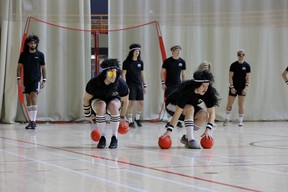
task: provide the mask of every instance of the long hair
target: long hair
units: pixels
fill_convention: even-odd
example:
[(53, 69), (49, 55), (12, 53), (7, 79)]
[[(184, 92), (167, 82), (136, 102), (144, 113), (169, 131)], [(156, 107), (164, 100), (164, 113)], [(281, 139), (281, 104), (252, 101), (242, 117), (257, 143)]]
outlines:
[(215, 106), (218, 106), (219, 104), (220, 99), (219, 98), (219, 94), (215, 88), (213, 86), (214, 81), (214, 77), (213, 74), (207, 71), (197, 71), (193, 74), (193, 78), (195, 79), (187, 80), (182, 82), (179, 88), (179, 94), (183, 95), (187, 95), (191, 94), (204, 83), (209, 83), (209, 86), (206, 92), (203, 96), (203, 97), (207, 97), (207, 99), (211, 101)]
[[(135, 50), (136, 49), (132, 49), (133, 50), (130, 50), (127, 56), (125, 60), (126, 61), (132, 61), (133, 59), (133, 54)], [(137, 60), (141, 60), (141, 50), (139, 50), (139, 54), (137, 58)], [(138, 44), (134, 44), (130, 45), (130, 48), (131, 49), (132, 46), (133, 48), (133, 45), (140, 47), (140, 45)]]

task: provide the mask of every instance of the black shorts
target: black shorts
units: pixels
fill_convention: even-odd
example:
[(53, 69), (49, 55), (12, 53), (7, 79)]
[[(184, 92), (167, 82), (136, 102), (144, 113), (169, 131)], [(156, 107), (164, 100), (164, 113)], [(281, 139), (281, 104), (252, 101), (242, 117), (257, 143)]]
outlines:
[(24, 84), (23, 93), (28, 94), (32, 93), (30, 92), (35, 92), (39, 93), (40, 89), (40, 81), (33, 81), (35, 82), (26, 83)]
[(237, 88), (233, 88), (237, 91), (236, 92), (235, 94), (231, 93), (231, 89), (229, 89), (229, 96), (233, 96), (236, 97), (237, 95), (241, 96), (245, 96), (247, 95), (242, 95), (242, 92), (244, 88), (239, 88), (241, 89)]
[(166, 85), (167, 90), (166, 88), (165, 92), (164, 96), (165, 94), (165, 98), (166, 97), (176, 90), (180, 85)]
[(133, 100), (131, 101), (138, 100), (144, 100), (144, 97), (143, 88), (142, 84), (128, 84), (129, 90), (130, 91), (129, 94), (129, 100)]
[[(91, 110), (91, 114), (96, 116), (96, 111), (94, 111), (92, 104), (95, 100), (101, 100), (105, 102), (106, 104), (106, 114), (109, 114), (110, 116), (110, 113), (107, 108), (110, 101), (115, 100), (113, 99), (118, 99), (120, 102), (121, 104), (121, 97), (117, 96), (116, 97), (112, 97), (108, 99), (103, 99), (105, 100), (97, 98), (92, 98), (90, 101)], [(119, 109), (120, 112), (122, 106), (122, 104)]]
[[(169, 105), (165, 106), (165, 108), (167, 112), (170, 116), (173, 116), (175, 112), (176, 108), (176, 105), (171, 104), (167, 104)], [(194, 114), (194, 118), (198, 111), (200, 111), (202, 108), (200, 106), (196, 106), (196, 108), (194, 105), (194, 111), (195, 109)], [(185, 115), (183, 114), (181, 114), (178, 120), (183, 121), (185, 120)]]

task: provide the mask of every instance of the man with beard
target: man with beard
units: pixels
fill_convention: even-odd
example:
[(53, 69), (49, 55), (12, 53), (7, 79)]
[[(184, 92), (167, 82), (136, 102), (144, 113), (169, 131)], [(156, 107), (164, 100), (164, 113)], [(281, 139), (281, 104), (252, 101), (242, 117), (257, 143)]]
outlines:
[[(23, 93), (25, 94), (27, 103), (27, 109), (30, 121), (28, 125), (24, 128), (29, 129), (36, 129), (37, 106), (37, 99), (40, 89), (44, 88), (46, 80), (46, 70), (45, 63), (44, 54), (37, 49), (38, 48), (39, 40), (38, 36), (34, 35), (31, 35), (26, 38), (25, 43), (24, 49), (20, 56), (18, 63), (17, 72), (17, 81), (18, 85), (22, 85), (23, 82), (24, 88)], [(21, 72), (23, 66), (24, 68), (23, 80), (21, 80)], [(42, 75), (42, 81), (40, 84), (41, 78)]]
[[(186, 148), (191, 149), (200, 149), (200, 145), (196, 141), (194, 137), (194, 131), (196, 131), (201, 127), (203, 123), (207, 121), (206, 129), (202, 135), (208, 138), (212, 137), (211, 136), (211, 132), (215, 118), (215, 106), (217, 106), (219, 102), (218, 93), (213, 86), (214, 78), (210, 72), (206, 71), (196, 71), (193, 76), (194, 79), (182, 82), (180, 86), (171, 94), (167, 98), (165, 104), (167, 113), (171, 115), (172, 118), (167, 127), (167, 131), (161, 137), (171, 136), (170, 135), (174, 128), (177, 123), (178, 119), (184, 121), (186, 131), (186, 135), (183, 135), (180, 141), (184, 144)], [(201, 108), (198, 104), (202, 102), (207, 106), (207, 111)]]
[[(97, 76), (93, 78), (88, 82), (86, 86), (86, 90), (84, 95), (83, 102), (84, 114), (93, 124), (93, 120), (96, 119), (96, 125), (99, 128), (101, 137), (97, 147), (101, 149), (105, 148), (106, 144), (106, 120), (105, 116), (107, 112), (111, 117), (110, 119), (111, 123), (112, 133), (111, 141), (109, 147), (110, 149), (114, 149), (118, 147), (118, 129), (120, 121), (126, 122), (125, 116), (128, 105), (128, 93), (129, 95), (128, 87), (124, 80), (120, 77), (121, 73), (119, 66), (119, 61), (116, 59), (107, 59), (102, 62), (100, 66), (102, 68), (102, 72)], [(121, 115), (119, 111), (121, 107)], [(93, 114), (96, 114), (96, 118), (95, 117)]]

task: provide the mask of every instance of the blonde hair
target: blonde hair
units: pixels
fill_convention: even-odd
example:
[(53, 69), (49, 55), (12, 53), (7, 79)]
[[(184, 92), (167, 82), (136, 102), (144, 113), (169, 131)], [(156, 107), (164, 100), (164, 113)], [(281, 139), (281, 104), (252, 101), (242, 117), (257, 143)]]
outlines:
[(211, 63), (206, 61), (204, 61), (199, 65), (197, 70), (203, 71), (204, 70), (205, 70), (206, 65), (208, 67), (208, 71), (212, 70), (211, 69)]

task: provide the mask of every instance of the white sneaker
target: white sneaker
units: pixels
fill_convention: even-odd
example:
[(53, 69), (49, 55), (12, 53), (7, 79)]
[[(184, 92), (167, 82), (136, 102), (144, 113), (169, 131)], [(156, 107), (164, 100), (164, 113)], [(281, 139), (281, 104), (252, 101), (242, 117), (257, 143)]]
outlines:
[(241, 127), (243, 126), (243, 122), (241, 120), (239, 123), (240, 128)]

